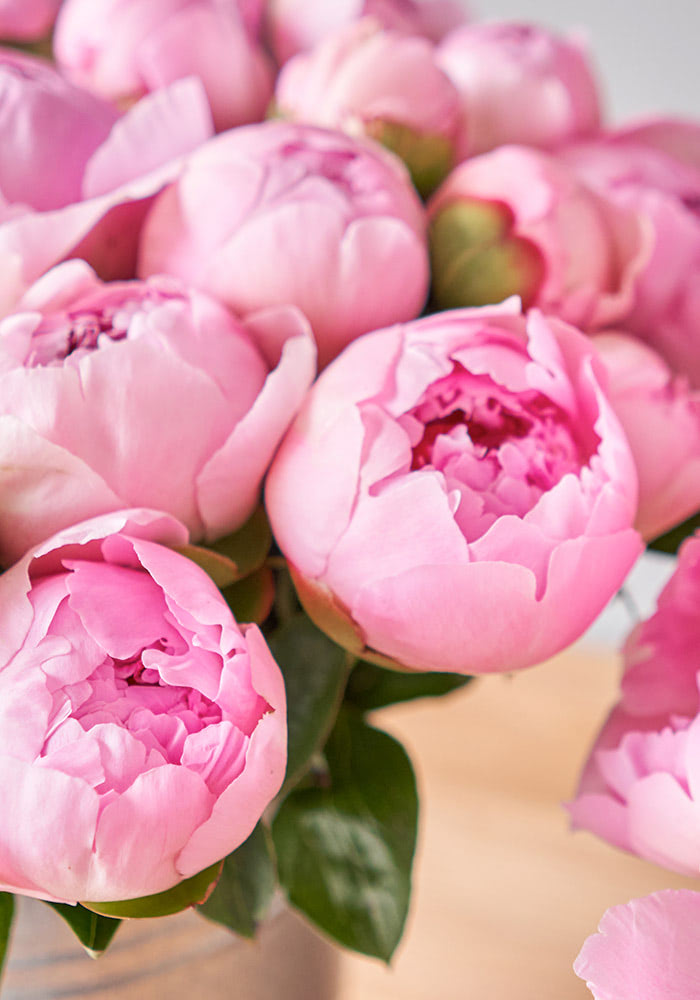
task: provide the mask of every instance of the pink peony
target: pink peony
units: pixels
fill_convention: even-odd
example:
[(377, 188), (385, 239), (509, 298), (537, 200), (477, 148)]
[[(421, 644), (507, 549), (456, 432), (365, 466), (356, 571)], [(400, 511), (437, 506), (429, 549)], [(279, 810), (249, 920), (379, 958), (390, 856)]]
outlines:
[[(171, 278), (103, 285), (83, 262), (73, 260), (49, 272), (26, 296), (22, 308), (0, 322), (0, 560), (10, 562), (48, 535), (83, 518), (129, 506), (148, 506), (169, 512), (186, 524), (193, 537), (211, 540), (238, 528), (254, 510), (265, 469), (314, 375), (314, 347), (306, 323), (292, 310), (276, 310), (252, 319), (248, 330), (219, 304), (198, 293), (189, 293)], [(266, 358), (253, 337), (268, 337)]]
[(693, 514), (700, 508), (700, 389), (692, 389), (684, 373), (674, 373), (656, 352), (637, 338), (621, 332), (608, 331), (593, 337), (609, 375), (608, 395), (626, 433), (636, 463), (639, 480), (639, 504), (636, 525), (643, 537), (654, 538)]
[(12, 53), (0, 55), (0, 137), (6, 156), (0, 157), (0, 315), (14, 305), (29, 285), (54, 264), (70, 256), (83, 256), (105, 277), (134, 277), (139, 228), (153, 195), (177, 174), (182, 156), (212, 135), (211, 117), (200, 84), (194, 80), (182, 81), (142, 100), (122, 118), (107, 104), (66, 82), (45, 62)]
[(297, 55), (286, 64), (277, 81), (275, 99), (278, 112), (286, 118), (341, 130), (353, 135), (369, 135), (394, 150), (406, 163), (419, 190), (431, 191), (445, 176), (455, 161), (459, 123), (459, 101), (455, 88), (435, 62), (434, 47), (427, 39), (383, 29), (378, 20), (367, 18), (347, 25), (330, 35), (310, 52)]
[(584, 180), (624, 209), (636, 212), (643, 220), (649, 232), (650, 251), (647, 262), (635, 281), (630, 310), (624, 321), (625, 328), (641, 337), (662, 354), (673, 369), (687, 374), (696, 387), (700, 387), (700, 134), (700, 127), (687, 123), (685, 127), (660, 120), (641, 127), (611, 134), (595, 142), (579, 144), (566, 151), (566, 158)]
[(514, 143), (550, 149), (572, 139), (596, 132), (600, 125), (599, 97), (596, 83), (583, 45), (574, 39), (563, 38), (535, 25), (510, 22), (494, 22), (460, 26), (444, 39), (436, 54), (438, 63), (455, 84), (461, 96), (466, 140), (461, 151), (463, 157), (486, 152), (500, 145)]
[(696, 1000), (700, 995), (700, 953), (697, 940), (700, 935), (700, 894), (687, 890), (666, 890), (609, 909), (603, 916), (597, 933), (588, 938), (574, 964), (574, 971), (587, 985), (596, 1000)]
[(0, 0), (0, 39), (26, 42), (42, 39), (50, 31), (62, 0)]
[(636, 508), (635, 471), (627, 443), (598, 380), (601, 369), (588, 339), (571, 327), (533, 311), (526, 319), (512, 301), (500, 307), (444, 313), (368, 335), (352, 344), (317, 381), (284, 441), (267, 478), (266, 503), (275, 536), (288, 559), (309, 614), (339, 642), (363, 656), (378, 654), (411, 668), (474, 673), (514, 670), (536, 663), (567, 645), (587, 627), (619, 586), (640, 551), (640, 537), (630, 528)]
[(95, 518), (52, 537), (0, 577), (0, 762), (4, 820), (0, 821), (0, 889), (63, 902), (120, 900), (158, 893), (210, 866), (245, 840), (282, 783), (286, 761), (285, 691), (281, 674), (256, 626), (238, 626), (213, 582), (193, 563), (165, 546), (185, 545), (188, 533), (176, 520), (148, 510), (131, 510)]
[(625, 669), (621, 697), (599, 734), (584, 771), (576, 799), (569, 807), (574, 827), (589, 830), (613, 844), (680, 873), (697, 875), (700, 871), (700, 713), (698, 650), (700, 637), (700, 537), (690, 538), (681, 546), (677, 570), (661, 594), (656, 613), (633, 631), (625, 647)]
[(55, 32), (55, 55), (60, 68), (78, 83), (111, 100), (130, 101), (170, 83), (194, 74), (200, 78), (207, 93), (216, 127), (220, 130), (259, 120), (264, 116), (272, 91), (272, 66), (257, 41), (248, 31), (260, 21), (260, 13), (247, 3), (242, 11), (237, 0), (64, 0)]
[(635, 212), (624, 210), (581, 183), (572, 170), (550, 155), (527, 147), (508, 146), (460, 164), (438, 190), (428, 205), (433, 265), (433, 296), (441, 308), (489, 304), (518, 293), (526, 306), (535, 305), (585, 330), (616, 322), (630, 308), (634, 280), (645, 262), (648, 249), (645, 232)]
[(436, 42), (449, 31), (464, 22), (466, 15), (464, 3), (457, 0), (335, 0), (331, 3), (326, 0), (268, 0), (267, 26), (271, 46), (280, 64), (297, 53), (311, 49), (331, 33), (365, 16), (375, 17), (384, 27), (415, 35), (422, 35)]
[(382, 151), (339, 134), (302, 125), (270, 122), (219, 135), (191, 156), (181, 177), (157, 199), (143, 230), (139, 270), (142, 276), (170, 272), (229, 304), (240, 316), (271, 305), (294, 304), (308, 317), (319, 347), (319, 364), (325, 364), (352, 339), (383, 324), (415, 317), (423, 306), (429, 281), (424, 212), (401, 164)]

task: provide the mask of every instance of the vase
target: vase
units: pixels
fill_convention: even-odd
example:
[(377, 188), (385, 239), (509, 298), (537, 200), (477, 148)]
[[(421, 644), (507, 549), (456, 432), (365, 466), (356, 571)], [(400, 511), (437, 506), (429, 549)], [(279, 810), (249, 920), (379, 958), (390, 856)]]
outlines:
[(96, 960), (88, 957), (60, 916), (47, 905), (33, 899), (17, 897), (15, 920), (1, 994), (3, 1000), (138, 1000), (193, 998), (251, 1000), (333, 1000), (336, 994), (337, 956), (334, 947), (314, 933), (299, 917), (280, 905), (253, 942), (242, 939), (191, 911), (164, 918), (123, 921), (107, 951)]

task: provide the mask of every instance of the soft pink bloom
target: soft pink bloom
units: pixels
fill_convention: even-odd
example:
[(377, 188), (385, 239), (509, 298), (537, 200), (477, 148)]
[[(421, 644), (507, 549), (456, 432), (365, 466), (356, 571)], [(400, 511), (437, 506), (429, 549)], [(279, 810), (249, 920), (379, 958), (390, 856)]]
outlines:
[(599, 382), (599, 362), (588, 339), (577, 330), (534, 311), (524, 318), (514, 301), (498, 307), (445, 313), (370, 334), (350, 345), (317, 381), (284, 441), (267, 478), (266, 503), (276, 539), (290, 563), (309, 615), (343, 644), (365, 656), (376, 652), (410, 668), (474, 673), (515, 670), (543, 660), (576, 639), (614, 594), (640, 551), (640, 537), (631, 529), (636, 507), (636, 477), (628, 445)]
[(681, 546), (677, 570), (661, 594), (656, 613), (633, 631), (625, 647), (625, 670), (620, 701), (610, 715), (596, 741), (584, 771), (575, 801), (569, 806), (574, 826), (592, 831), (613, 844), (673, 870), (697, 876), (700, 871), (700, 715), (698, 651), (700, 639), (700, 537), (692, 537)]
[(596, 132), (600, 125), (600, 110), (597, 86), (583, 45), (574, 38), (562, 38), (536, 25), (511, 22), (494, 22), (461, 26), (450, 33), (436, 51), (437, 61), (456, 85), (461, 97), (466, 139), (461, 156), (480, 154), (503, 144), (514, 143), (550, 149), (574, 138)]
[(0, 577), (0, 770), (4, 804), (0, 824), (0, 889), (65, 902), (129, 899), (163, 891), (225, 857), (246, 839), (283, 781), (286, 759), (285, 691), (282, 676), (256, 626), (238, 625), (211, 579), (190, 560), (166, 547), (187, 544), (187, 530), (171, 517), (144, 509), (109, 514), (77, 525), (48, 539)]
[[(147, 506), (167, 511), (186, 524), (194, 539), (214, 539), (241, 526), (256, 505), (263, 475), (314, 374), (314, 346), (306, 322), (292, 310), (277, 309), (253, 318), (247, 329), (220, 304), (165, 277), (149, 281), (102, 284), (82, 261), (71, 261), (51, 270), (25, 297), (22, 310), (0, 320), (0, 561), (11, 562), (39, 540), (79, 519), (128, 506)], [(266, 358), (255, 339), (266, 347)]]
[(61, 0), (0, 0), (0, 38), (7, 40), (24, 41), (31, 41), (40, 39), (47, 35), (57, 15)]
[(631, 305), (633, 283), (649, 252), (644, 230), (635, 213), (621, 208), (583, 184), (571, 169), (549, 154), (528, 147), (507, 146), (459, 164), (427, 205), (431, 224), (434, 294), (442, 307), (485, 304), (499, 301), (511, 294), (519, 294), (526, 306), (535, 305), (583, 329), (609, 325), (624, 315)]
[[(175, 81), (194, 74), (201, 79), (209, 99), (215, 124), (219, 130), (259, 120), (263, 117), (272, 92), (272, 66), (257, 41), (250, 36), (237, 0), (65, 0), (57, 22), (55, 38), (55, 56), (60, 67), (78, 83), (108, 98), (121, 101), (132, 100)], [(259, 21), (259, 13), (249, 9), (248, 16), (251, 21)]]
[(639, 506), (635, 525), (645, 538), (654, 538), (700, 509), (700, 390), (691, 387), (685, 374), (673, 372), (658, 353), (637, 338), (622, 332), (607, 331), (593, 338), (609, 374), (608, 395), (627, 435), (635, 461), (639, 479)]
[(453, 85), (435, 62), (435, 48), (427, 39), (384, 29), (376, 19), (366, 18), (346, 25), (328, 36), (310, 52), (298, 54), (285, 65), (277, 81), (275, 99), (278, 112), (288, 118), (344, 131), (352, 135), (369, 135), (392, 148), (392, 135), (395, 149), (411, 169), (411, 156), (420, 157), (413, 175), (419, 183), (418, 167), (436, 172), (431, 188), (442, 180), (454, 162), (460, 120), (458, 95)]
[(319, 346), (319, 363), (326, 363), (352, 339), (383, 324), (415, 317), (424, 305), (429, 280), (424, 211), (401, 163), (380, 149), (333, 132), (280, 122), (268, 122), (219, 135), (191, 156), (179, 180), (159, 196), (144, 226), (139, 268), (142, 275), (170, 272), (225, 302), (241, 315), (272, 305), (294, 304), (308, 317)]
[(326, 0), (267, 0), (267, 28), (271, 46), (279, 62), (283, 63), (298, 52), (311, 49), (329, 34), (365, 16), (375, 17), (385, 27), (415, 35), (422, 35), (436, 42), (455, 27), (463, 23), (466, 18), (465, 4), (456, 0), (335, 0), (331, 3)]
[(674, 369), (688, 374), (695, 386), (700, 386), (700, 128), (688, 123), (683, 127), (662, 121), (611, 134), (597, 141), (579, 144), (566, 151), (567, 160), (587, 182), (623, 208), (635, 211), (643, 220), (649, 232), (650, 252), (648, 261), (635, 282), (631, 309), (624, 321), (625, 328), (646, 340), (663, 355)]
[(134, 277), (139, 228), (153, 195), (176, 176), (183, 156), (212, 135), (211, 117), (201, 86), (195, 79), (181, 81), (140, 101), (125, 116), (117, 118), (112, 108), (67, 83), (43, 61), (12, 55), (0, 61), (0, 93), (5, 90), (0, 117), (3, 152), (0, 170), (0, 315), (15, 304), (29, 285), (54, 264), (72, 255), (88, 259), (103, 277)]
[(597, 933), (588, 938), (574, 964), (574, 970), (580, 978), (584, 979), (596, 1000), (696, 1000), (700, 995), (700, 950), (697, 945), (700, 934), (700, 894), (689, 890), (665, 890), (609, 909), (603, 916)]

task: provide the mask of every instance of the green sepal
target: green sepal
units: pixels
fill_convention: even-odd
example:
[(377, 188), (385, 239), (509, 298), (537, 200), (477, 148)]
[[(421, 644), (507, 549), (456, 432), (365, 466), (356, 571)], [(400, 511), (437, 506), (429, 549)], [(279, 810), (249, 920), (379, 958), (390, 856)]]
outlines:
[(146, 918), (166, 916), (179, 912), (191, 906), (205, 902), (212, 885), (219, 876), (223, 863), (219, 861), (196, 875), (179, 883), (170, 889), (160, 893), (133, 899), (106, 902), (81, 901), (82, 906), (100, 915), (118, 918)]
[(187, 544), (176, 549), (199, 565), (214, 581), (219, 588), (227, 587), (253, 573), (263, 565), (271, 545), (272, 537), (268, 521), (263, 508), (259, 506), (245, 524), (235, 532), (207, 546)]
[(14, 897), (11, 893), (5, 892), (0, 892), (0, 976), (2, 975), (9, 948), (10, 935), (14, 916)]
[(79, 904), (75, 905), (50, 902), (46, 904), (55, 910), (69, 926), (85, 950), (91, 957), (96, 958), (106, 950), (120, 925), (121, 920), (99, 914), (91, 911)]

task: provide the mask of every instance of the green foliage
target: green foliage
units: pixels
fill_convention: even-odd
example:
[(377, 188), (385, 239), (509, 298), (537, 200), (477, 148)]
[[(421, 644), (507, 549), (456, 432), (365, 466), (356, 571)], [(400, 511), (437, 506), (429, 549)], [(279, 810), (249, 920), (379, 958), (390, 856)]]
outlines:
[(355, 666), (350, 675), (345, 694), (345, 700), (363, 711), (369, 711), (392, 704), (427, 697), (439, 697), (463, 687), (474, 678), (453, 673), (400, 671), (386, 669), (360, 660)]
[(198, 911), (211, 920), (225, 926), (242, 937), (253, 938), (258, 925), (265, 916), (276, 885), (276, 873), (267, 831), (260, 822), (245, 843), (224, 860), (222, 871), (214, 890), (208, 899), (198, 906)]

